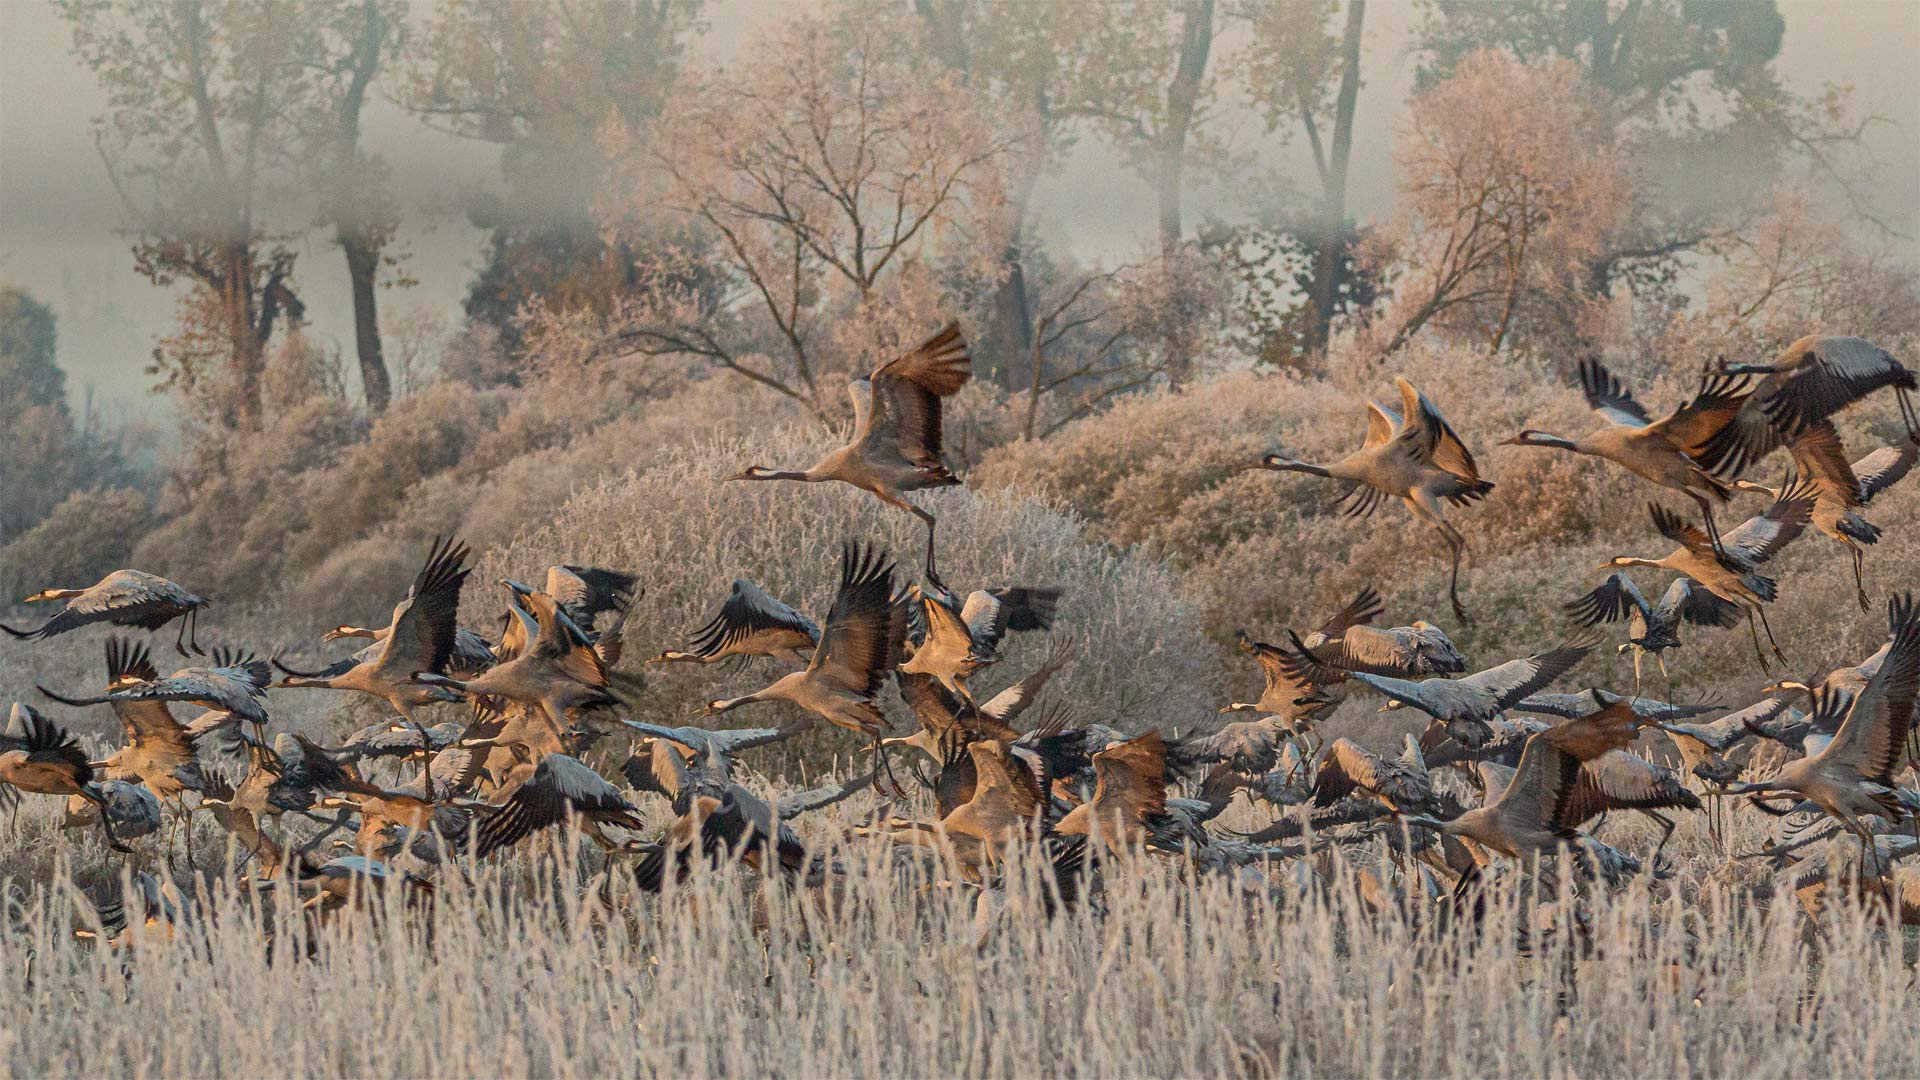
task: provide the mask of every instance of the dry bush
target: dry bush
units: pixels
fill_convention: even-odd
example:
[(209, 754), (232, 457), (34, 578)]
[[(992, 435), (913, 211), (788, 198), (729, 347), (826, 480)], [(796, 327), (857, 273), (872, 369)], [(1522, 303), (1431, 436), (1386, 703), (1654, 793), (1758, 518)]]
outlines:
[(129, 564), (134, 540), (149, 526), (148, 502), (140, 493), (125, 488), (71, 493), (34, 527), (12, 538), (0, 550), (0, 605), (45, 587), (83, 587)]
[[(925, 533), (918, 520), (841, 484), (719, 483), (720, 476), (749, 464), (808, 463), (832, 442), (813, 430), (786, 429), (754, 440), (720, 443), (666, 457), (653, 468), (606, 480), (575, 495), (541, 527), (485, 557), (474, 581), (487, 583), (502, 575), (529, 578), (554, 561), (590, 562), (639, 572), (647, 593), (629, 630), (629, 656), (645, 656), (678, 646), (716, 611), (734, 577), (748, 578), (820, 619), (831, 601), (841, 544), (854, 540), (878, 544), (897, 559), (901, 584), (918, 579)], [(1217, 667), (1173, 572), (1147, 556), (1120, 553), (1087, 537), (1077, 517), (1033, 496), (960, 491), (918, 496), (940, 518), (940, 573), (957, 589), (1023, 583), (1064, 587), (1059, 628), (1077, 639), (1076, 660), (1054, 685), (1063, 699), (1080, 703), (1083, 717), (1131, 729), (1157, 725), (1186, 728), (1205, 721)], [(720, 668), (673, 665), (649, 669), (644, 717), (678, 723), (695, 715), (704, 701), (757, 688), (773, 676), (765, 669), (730, 676)], [(1036, 666), (1047, 650), (1042, 634), (1014, 638), (1002, 667), (1006, 681)], [(492, 591), (480, 585), (466, 595), (468, 619), (489, 617), (497, 607)], [(980, 681), (990, 686), (1002, 681), (989, 672)]]
[[(1475, 661), (1494, 663), (1545, 648), (1576, 633), (1558, 609), (1600, 581), (1599, 564), (1616, 553), (1661, 557), (1673, 547), (1650, 528), (1646, 503), (1686, 504), (1608, 464), (1546, 449), (1495, 445), (1524, 426), (1579, 436), (1596, 424), (1575, 386), (1517, 360), (1493, 366), (1465, 350), (1416, 344), (1389, 371), (1351, 365), (1324, 379), (1232, 373), (1180, 393), (1138, 397), (1041, 443), (1010, 443), (990, 453), (973, 478), (983, 490), (1030, 490), (1062, 499), (1114, 543), (1142, 545), (1182, 567), (1186, 598), (1202, 610), (1207, 631), (1223, 645), (1237, 626), (1261, 635), (1314, 625), (1369, 583), (1381, 590), (1397, 623), (1423, 617), (1445, 626)], [(1457, 627), (1444, 612), (1448, 561), (1444, 544), (1396, 502), (1359, 521), (1342, 517), (1330, 506), (1342, 489), (1336, 482), (1303, 476), (1237, 470), (1270, 449), (1325, 463), (1357, 449), (1365, 431), (1364, 403), (1369, 397), (1399, 409), (1390, 376), (1403, 373), (1437, 402), (1498, 486), (1487, 500), (1448, 514), (1468, 538), (1472, 560), (1462, 579), (1474, 625)], [(1884, 631), (1884, 614), (1861, 615), (1852, 605), (1844, 548), (1810, 529), (1770, 565), (1783, 596), (1768, 614), (1798, 675), (1858, 660), (1876, 646)], [(1763, 683), (1746, 631), (1686, 629), (1686, 648), (1671, 657), (1676, 693), (1740, 695)], [(1876, 597), (1912, 585), (1920, 534), (1920, 487), (1909, 482), (1884, 494), (1867, 513), (1887, 534), (1868, 556), (1868, 589)], [(1702, 356), (1663, 356), (1666, 375), (1651, 377), (1644, 362), (1616, 365), (1656, 416), (1690, 395)], [(1839, 417), (1842, 436), (1856, 458), (1901, 435), (1891, 400), (1874, 399)], [(1625, 634), (1615, 633), (1567, 682), (1620, 686), (1632, 680), (1627, 661), (1611, 651)], [(1727, 528), (1766, 507), (1763, 498), (1744, 495), (1719, 513)], [(1781, 454), (1753, 470), (1764, 482), (1775, 483), (1787, 460)], [(1643, 591), (1657, 599), (1667, 576), (1636, 570)]]

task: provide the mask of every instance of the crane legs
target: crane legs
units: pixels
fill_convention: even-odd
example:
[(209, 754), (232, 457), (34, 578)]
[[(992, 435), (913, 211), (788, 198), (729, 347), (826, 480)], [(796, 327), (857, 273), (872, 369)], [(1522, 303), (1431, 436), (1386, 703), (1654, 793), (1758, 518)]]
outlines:
[[(1761, 649), (1761, 630), (1753, 618), (1753, 609), (1747, 609), (1747, 632), (1753, 635), (1753, 658), (1761, 662), (1761, 671), (1772, 671), (1771, 667), (1766, 667), (1766, 650)], [(1772, 636), (1772, 632), (1768, 632), (1768, 636)]]
[(192, 650), (191, 655), (206, 655), (205, 651), (197, 644), (197, 608), (193, 608), (179, 619), (179, 631), (176, 641), (176, 651), (183, 657), (189, 656), (189, 646)]
[(1437, 497), (1425, 489), (1417, 489), (1404, 498), (1416, 517), (1428, 523), (1442, 534), (1450, 550), (1452, 562), (1449, 590), (1449, 597), (1455, 617), (1462, 623), (1470, 625), (1471, 620), (1459, 597), (1458, 588), (1460, 565), (1466, 550), (1465, 537), (1446, 520)]
[(1716, 550), (1723, 549), (1720, 532), (1713, 511), (1712, 499), (1707, 495), (1697, 492), (1688, 492), (1701, 508), (1704, 520), (1705, 528), (1711, 543)]
[(1863, 576), (1864, 551), (1856, 545), (1849, 543), (1856, 583), (1857, 597), (1860, 610), (1864, 613), (1872, 611), (1869, 598), (1864, 589)]
[(927, 525), (927, 543), (925, 569), (927, 580), (939, 585), (935, 562), (935, 530), (937, 519), (933, 514), (887, 491), (876, 488), (869, 488), (871, 492), (887, 504), (906, 510), (922, 520)]

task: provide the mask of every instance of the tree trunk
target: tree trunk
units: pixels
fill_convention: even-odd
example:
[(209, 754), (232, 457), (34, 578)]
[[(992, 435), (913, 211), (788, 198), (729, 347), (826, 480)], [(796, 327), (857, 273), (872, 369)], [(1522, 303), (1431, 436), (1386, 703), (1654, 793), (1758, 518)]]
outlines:
[[(1163, 259), (1172, 259), (1183, 240), (1182, 205), (1185, 149), (1210, 53), (1214, 7), (1213, 0), (1187, 0), (1183, 22), (1182, 39), (1175, 74), (1168, 88), (1165, 122), (1161, 132), (1156, 175), (1160, 236)], [(1190, 372), (1192, 357), (1182, 344), (1168, 358), (1169, 380), (1177, 384), (1184, 381)]]
[(229, 241), (225, 246), (221, 301), (227, 329), (230, 365), (226, 423), (229, 428), (241, 431), (258, 430), (262, 409), (262, 380), (265, 350), (256, 322), (252, 253), (246, 241)]
[(339, 232), (339, 242), (345, 255), (350, 280), (355, 322), (355, 344), (368, 414), (376, 417), (383, 414), (391, 400), (391, 382), (384, 358), (377, 317), (376, 279), (379, 262), (379, 250), (343, 227)]
[(1010, 222), (1008, 239), (1001, 256), (1002, 274), (991, 299), (992, 325), (988, 355), (1005, 359), (999, 365), (1001, 384), (1011, 392), (1025, 385), (1031, 373), (1026, 370), (1033, 341), (1032, 311), (1024, 274), (1025, 229), (1030, 201), (1039, 176), (1040, 164), (1035, 159), (1022, 176), (1009, 206)]
[(1304, 343), (1308, 351), (1324, 352), (1330, 335), (1330, 326), (1341, 283), (1346, 227), (1345, 201), (1360, 74), (1360, 49), (1366, 0), (1349, 0), (1348, 19), (1342, 44), (1343, 70), (1336, 101), (1335, 125), (1324, 191), (1321, 228), (1309, 298), (1312, 305), (1312, 320), (1309, 340)]

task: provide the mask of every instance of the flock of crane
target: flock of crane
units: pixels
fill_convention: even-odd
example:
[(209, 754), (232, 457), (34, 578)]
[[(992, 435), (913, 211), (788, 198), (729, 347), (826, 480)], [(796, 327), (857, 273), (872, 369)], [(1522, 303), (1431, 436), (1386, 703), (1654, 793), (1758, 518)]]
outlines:
[[(737, 863), (809, 888), (837, 872), (833, 837), (801, 838), (793, 820), (869, 787), (892, 797), (849, 832), (892, 843), (901, 858), (934, 858), (990, 900), (1017, 846), (1046, 866), (1050, 904), (1071, 904), (1135, 856), (1153, 853), (1244, 876), (1327, 843), (1384, 842), (1432, 898), (1460, 903), (1491, 868), (1537, 869), (1540, 856), (1564, 856), (1585, 879), (1667, 872), (1657, 848), (1647, 864), (1580, 829), (1610, 811), (1641, 811), (1672, 835), (1674, 814), (1737, 796), (1782, 818), (1767, 854), (1794, 880), (1828, 869), (1824, 837), (1858, 838), (1853, 879), (1862, 895), (1892, 895), (1901, 857), (1920, 849), (1920, 794), (1910, 788), (1920, 657), (1920, 608), (1908, 594), (1889, 601), (1886, 645), (1817, 685), (1777, 682), (1762, 700), (1703, 723), (1712, 708), (1641, 697), (1640, 660), (1678, 647), (1680, 626), (1749, 627), (1757, 659), (1777, 585), (1759, 570), (1809, 523), (1851, 548), (1862, 609), (1861, 553), (1879, 534), (1861, 511), (1920, 458), (1912, 372), (1860, 338), (1803, 338), (1772, 365), (1725, 365), (1704, 373), (1696, 396), (1656, 421), (1599, 362), (1581, 364), (1580, 387), (1604, 425), (1577, 440), (1528, 429), (1507, 441), (1601, 457), (1698, 504), (1701, 526), (1656, 503), (1651, 521), (1677, 549), (1660, 559), (1616, 556), (1602, 585), (1567, 607), (1583, 628), (1568, 644), (1476, 671), (1437, 625), (1374, 626), (1386, 608), (1371, 588), (1311, 632), (1239, 642), (1266, 677), (1261, 697), (1220, 709), (1252, 715), (1200, 737), (1077, 723), (1063, 704), (1038, 705), (1075, 643), (1058, 635), (1041, 665), (989, 696), (974, 687), (1009, 635), (1053, 628), (1060, 590), (1029, 585), (954, 591), (937, 573), (934, 516), (906, 496), (959, 482), (942, 459), (941, 404), (972, 376), (965, 342), (953, 326), (852, 384), (852, 440), (803, 471), (751, 466), (726, 480), (840, 481), (916, 515), (928, 526), (924, 573), (914, 583), (873, 547), (845, 544), (833, 603), (820, 622), (740, 579), (710, 622), (647, 663), (765, 662), (786, 672), (751, 694), (708, 702), (703, 716), (784, 701), (789, 723), (756, 730), (661, 726), (632, 719), (645, 692), (620, 666), (625, 623), (645, 591), (638, 575), (600, 567), (550, 566), (542, 588), (503, 579), (506, 610), (496, 640), (458, 624), (469, 551), (438, 540), (386, 627), (337, 626), (323, 640), (371, 639), (361, 650), (312, 672), (224, 650), (163, 678), (146, 646), (111, 636), (99, 692), (39, 690), (65, 706), (109, 706), (125, 728), (126, 744), (93, 762), (70, 733), (29, 704), (15, 703), (0, 742), (0, 801), (17, 806), (22, 792), (67, 797), (69, 825), (100, 829), (114, 849), (205, 810), (232, 836), (230, 874), (312, 893), (308, 906), (334, 912), (371, 887), (399, 881), (425, 894), (437, 869), (483, 859), (562, 824), (601, 846), (643, 889), (658, 890), (706, 868)], [(1340, 480), (1349, 515), (1397, 497), (1443, 537), (1453, 560), (1452, 610), (1464, 622), (1457, 572), (1466, 541), (1445, 515), (1494, 489), (1433, 402), (1401, 378), (1401, 411), (1370, 402), (1363, 448), (1325, 466), (1273, 454), (1250, 466)], [(66, 601), (57, 615), (18, 638), (43, 639), (99, 623), (153, 630), (178, 621), (177, 651), (205, 657), (193, 629), (205, 599), (155, 575), (122, 569), (88, 589), (45, 589), (27, 602)], [(736, 756), (800, 734), (819, 719), (860, 734), (874, 756), (863, 776), (769, 801), (736, 780)], [(393, 715), (331, 746), (270, 726), (270, 688), (339, 690), (378, 699)], [(1315, 746), (1320, 712), (1357, 692), (1432, 718), (1395, 753), (1377, 753), (1343, 737)], [(1882, 388), (1896, 395), (1907, 436), (1850, 463), (1831, 417)], [(1635, 660), (1634, 693), (1548, 693), (1618, 621)], [(1230, 834), (1214, 820), (1238, 796), (1286, 809), (1263, 831)], [(1724, 532), (1713, 511), (1743, 489), (1765, 491), (1770, 507)], [(1796, 463), (1778, 488), (1759, 488), (1739, 476), (1779, 447)], [(903, 818), (895, 755), (931, 797), (932, 814)], [(1649, 726), (1673, 739), (1679, 770), (1631, 752)], [(1770, 771), (1729, 756), (1747, 739), (1780, 745)], [(1626, 569), (1658, 568), (1674, 580), (1651, 605)], [(882, 705), (892, 685), (918, 725), (896, 737)], [(631, 743), (614, 781), (586, 762), (622, 744)], [(665, 798), (666, 826), (647, 830), (649, 794)], [(429, 710), (459, 705), (465, 721), (429, 723)], [(288, 826), (302, 817), (327, 827), (303, 840)]]

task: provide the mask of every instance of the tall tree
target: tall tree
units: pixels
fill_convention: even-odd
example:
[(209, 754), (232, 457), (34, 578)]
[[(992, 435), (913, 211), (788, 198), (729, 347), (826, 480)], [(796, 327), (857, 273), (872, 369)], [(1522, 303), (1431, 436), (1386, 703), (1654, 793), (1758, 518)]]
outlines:
[(300, 37), (298, 61), (318, 84), (299, 120), (303, 165), (321, 196), (320, 222), (331, 227), (345, 259), (353, 302), (356, 352), (367, 410), (376, 416), (385, 411), (393, 392), (380, 335), (377, 286), (384, 253), (396, 233), (398, 213), (388, 188), (389, 170), (385, 161), (361, 146), (362, 113), (377, 82), (403, 49), (406, 11), (402, 0), (310, 0), (301, 21), (309, 28)]
[(605, 312), (635, 278), (633, 252), (606, 247), (590, 211), (608, 164), (599, 139), (609, 123), (633, 130), (658, 114), (684, 61), (686, 42), (700, 27), (701, 0), (441, 0), (411, 58), (404, 103), (434, 128), (502, 146), (503, 194), (476, 198), (469, 211), (474, 224), (491, 231), (487, 260), (467, 297), (467, 315), (495, 326), (511, 345), (518, 340), (512, 316), (536, 294), (550, 303)]
[(298, 320), (304, 311), (291, 285), (295, 252), (271, 236), (255, 211), (269, 174), (286, 163), (290, 150), (289, 121), (304, 87), (290, 64), (290, 50), (302, 31), (296, 8), (269, 0), (59, 0), (77, 51), (106, 92), (108, 108), (96, 121), (96, 143), (133, 224), (135, 268), (157, 285), (188, 284), (183, 310), (190, 324), (155, 351), (155, 370), (172, 386), (208, 402), (214, 421), (229, 429), (253, 430), (261, 420), (261, 379), (267, 346), (283, 318)]
[(1664, 285), (1677, 271), (1679, 259), (1765, 210), (1775, 178), (1797, 157), (1842, 186), (1857, 208), (1872, 214), (1839, 165), (1839, 150), (1858, 141), (1859, 127), (1789, 91), (1775, 69), (1786, 26), (1773, 0), (1502, 0), (1428, 0), (1427, 16), (1419, 33), (1419, 85), (1426, 88), (1449, 76), (1465, 57), (1483, 48), (1499, 49), (1521, 60), (1562, 59), (1578, 65), (1616, 139), (1632, 146), (1638, 203), (1628, 221), (1588, 263), (1588, 292), (1603, 295), (1622, 277), (1630, 284)]
[(1258, 0), (1235, 7), (1231, 14), (1249, 24), (1252, 39), (1234, 59), (1250, 99), (1264, 112), (1268, 130), (1302, 135), (1310, 149), (1321, 193), (1311, 209), (1290, 228), (1308, 254), (1302, 284), (1307, 308), (1302, 328), (1295, 336), (1294, 347), (1303, 352), (1323, 351), (1348, 282), (1357, 232), (1348, 220), (1346, 208), (1349, 169), (1361, 79), (1361, 49), (1366, 7), (1365, 0), (1348, 0), (1340, 32), (1333, 29), (1341, 10), (1333, 0)]
[(1487, 49), (1462, 60), (1454, 75), (1417, 96), (1396, 145), (1395, 156), (1400, 190), (1395, 215), (1375, 237), (1397, 269), (1382, 353), (1392, 353), (1431, 323), (1480, 339), (1491, 353), (1501, 350), (1531, 301), (1545, 296), (1549, 313), (1579, 306), (1578, 285), (1567, 296), (1565, 273), (1601, 251), (1620, 221), (1631, 192), (1622, 157), (1575, 64), (1554, 59), (1524, 64), (1503, 53)]
[[(689, 74), (654, 128), (639, 135), (615, 194), (603, 203), (608, 222), (631, 236), (658, 230), (663, 210), (669, 227), (711, 245), (707, 277), (723, 287), (700, 295), (665, 289), (626, 337), (642, 351), (697, 356), (805, 404), (815, 415), (829, 416), (843, 397), (821, 363), (830, 356), (835, 373), (867, 358), (830, 346), (855, 320), (873, 320), (904, 306), (887, 288), (937, 257), (977, 256), (983, 244), (997, 247), (992, 230), (1002, 211), (1002, 162), (1010, 144), (971, 106), (953, 74), (929, 78), (897, 20), (839, 21), (800, 18), (748, 50), (741, 61), (725, 69)], [(671, 264), (678, 252), (667, 248), (654, 261)]]

